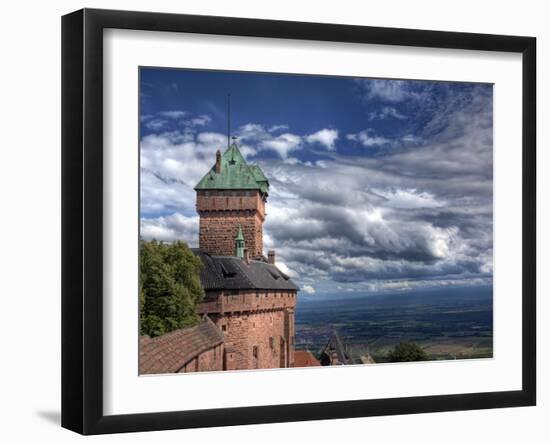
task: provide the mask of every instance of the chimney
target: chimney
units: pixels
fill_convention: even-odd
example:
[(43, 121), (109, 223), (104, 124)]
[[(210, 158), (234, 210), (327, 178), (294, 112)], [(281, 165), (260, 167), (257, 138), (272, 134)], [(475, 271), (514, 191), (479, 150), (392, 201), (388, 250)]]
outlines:
[(268, 263), (271, 264), (275, 264), (275, 252), (274, 250), (270, 250), (269, 252), (268, 250)]
[(218, 149), (216, 153), (216, 157), (215, 172), (216, 174), (220, 174), (221, 172), (221, 153), (219, 149)]
[(244, 251), (244, 261), (248, 264), (250, 264), (250, 254), (248, 248), (245, 248)]

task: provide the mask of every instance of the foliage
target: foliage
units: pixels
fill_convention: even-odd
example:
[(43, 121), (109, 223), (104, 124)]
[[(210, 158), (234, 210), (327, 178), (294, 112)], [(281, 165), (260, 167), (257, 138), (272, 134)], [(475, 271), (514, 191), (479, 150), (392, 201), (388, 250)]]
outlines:
[(197, 312), (197, 305), (203, 298), (204, 292), (200, 282), (200, 272), (202, 264), (199, 258), (195, 256), (185, 243), (178, 241), (170, 244), (156, 241), (146, 241), (140, 240), (140, 331), (142, 335), (158, 336), (174, 330), (195, 325), (200, 321)]
[(400, 342), (388, 354), (388, 358), (390, 362), (400, 362), (421, 361), (425, 361), (429, 359), (427, 354), (420, 346), (415, 343), (411, 342)]

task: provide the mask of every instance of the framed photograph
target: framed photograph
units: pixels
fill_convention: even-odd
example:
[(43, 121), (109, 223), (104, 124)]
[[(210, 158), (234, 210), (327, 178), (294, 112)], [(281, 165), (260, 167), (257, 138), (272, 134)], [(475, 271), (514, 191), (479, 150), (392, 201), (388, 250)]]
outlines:
[(62, 426), (83, 434), (94, 434), (536, 405), (536, 233), (535, 78), (536, 42), (535, 38), (251, 19), (83, 9), (62, 17)]

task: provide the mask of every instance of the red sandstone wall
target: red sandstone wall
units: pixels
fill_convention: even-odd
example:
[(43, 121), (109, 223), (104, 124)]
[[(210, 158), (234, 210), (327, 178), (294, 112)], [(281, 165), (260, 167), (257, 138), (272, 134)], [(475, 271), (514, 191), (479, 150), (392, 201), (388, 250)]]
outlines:
[(295, 328), (294, 309), (287, 309), (285, 312), (285, 336), (288, 337), (287, 345), (288, 361), (288, 366), (293, 368), (294, 364), (294, 357), (295, 335)]
[[(207, 306), (199, 306), (199, 310), (208, 311), (215, 324), (225, 332), (225, 346), (235, 352), (232, 361), (233, 369), (249, 369), (290, 367), (294, 360), (294, 308), (296, 301), (295, 294), (291, 292), (264, 293), (249, 293), (230, 295), (219, 294), (215, 296), (208, 294), (207, 299), (211, 300)], [(224, 307), (217, 315), (213, 315), (212, 309), (205, 309), (212, 306)], [(257, 347), (256, 356), (253, 347)], [(222, 300), (215, 301), (216, 297)]]
[[(296, 293), (292, 291), (268, 292), (264, 290), (262, 291), (241, 291), (235, 294), (231, 294), (231, 292), (207, 292), (203, 302), (198, 305), (198, 314), (234, 313), (254, 311), (262, 311), (266, 310), (287, 308), (293, 311), (296, 304)], [(291, 332), (293, 334), (293, 326)]]
[(179, 372), (196, 372), (219, 371), (223, 370), (224, 346), (225, 345), (221, 344), (218, 346), (208, 350), (200, 354), (187, 363)]
[[(284, 330), (284, 310), (276, 310), (267, 312), (257, 312), (234, 314), (221, 317), (215, 322), (221, 327), (226, 326), (226, 345), (234, 349), (234, 369), (253, 369), (287, 367), (286, 350), (281, 355), (281, 343), (285, 343)], [(253, 348), (257, 348), (256, 356)], [(283, 354), (283, 361), (280, 360)]]
[(265, 215), (265, 204), (263, 199), (258, 191), (200, 191), (197, 193), (196, 208), (199, 213), (202, 211), (241, 211), (243, 210), (258, 211), (263, 219)]
[(245, 240), (245, 245), (252, 257), (260, 256), (263, 252), (263, 223), (265, 216), (265, 204), (258, 191), (200, 191), (197, 196), (196, 208), (200, 216), (199, 241), (199, 247), (209, 253), (219, 255), (234, 255), (235, 238), (240, 224)]
[(247, 214), (243, 212), (226, 213), (222, 212), (209, 213), (201, 214), (199, 228), (199, 248), (204, 251), (214, 255), (234, 256), (235, 252), (235, 238), (237, 234), (239, 225), (241, 226), (245, 241), (245, 246), (249, 251), (251, 257), (257, 257), (263, 255), (263, 244), (262, 227), (263, 223), (259, 217), (251, 212)]

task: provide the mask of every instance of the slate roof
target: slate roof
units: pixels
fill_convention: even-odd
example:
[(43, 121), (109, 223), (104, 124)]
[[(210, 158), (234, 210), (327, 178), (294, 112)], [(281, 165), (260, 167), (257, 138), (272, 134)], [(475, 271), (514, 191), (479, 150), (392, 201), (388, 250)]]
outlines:
[(256, 189), (265, 194), (268, 194), (269, 182), (258, 165), (248, 165), (246, 161), (235, 143), (233, 143), (223, 154), (221, 158), (221, 170), (219, 174), (216, 173), (215, 164), (197, 184), (194, 189), (197, 190), (237, 190)]
[(355, 362), (353, 358), (346, 348), (337, 330), (335, 330), (329, 341), (322, 349), (320, 353), (321, 357), (324, 353), (329, 359), (333, 353), (336, 353), (339, 362), (344, 365), (355, 364)]
[(146, 336), (140, 336), (139, 374), (150, 374), (173, 373), (178, 372), (186, 364), (195, 357), (203, 352), (222, 344), (224, 340), (223, 333), (206, 315), (200, 324), (193, 327), (181, 329), (153, 338)]
[(277, 290), (287, 290), (298, 291), (299, 289), (288, 276), (278, 269), (277, 266), (258, 260), (252, 260), (247, 264), (242, 258), (231, 256), (214, 256), (197, 249), (192, 250), (201, 260), (204, 266), (200, 276), (202, 285), (205, 290), (229, 290), (252, 289)]

